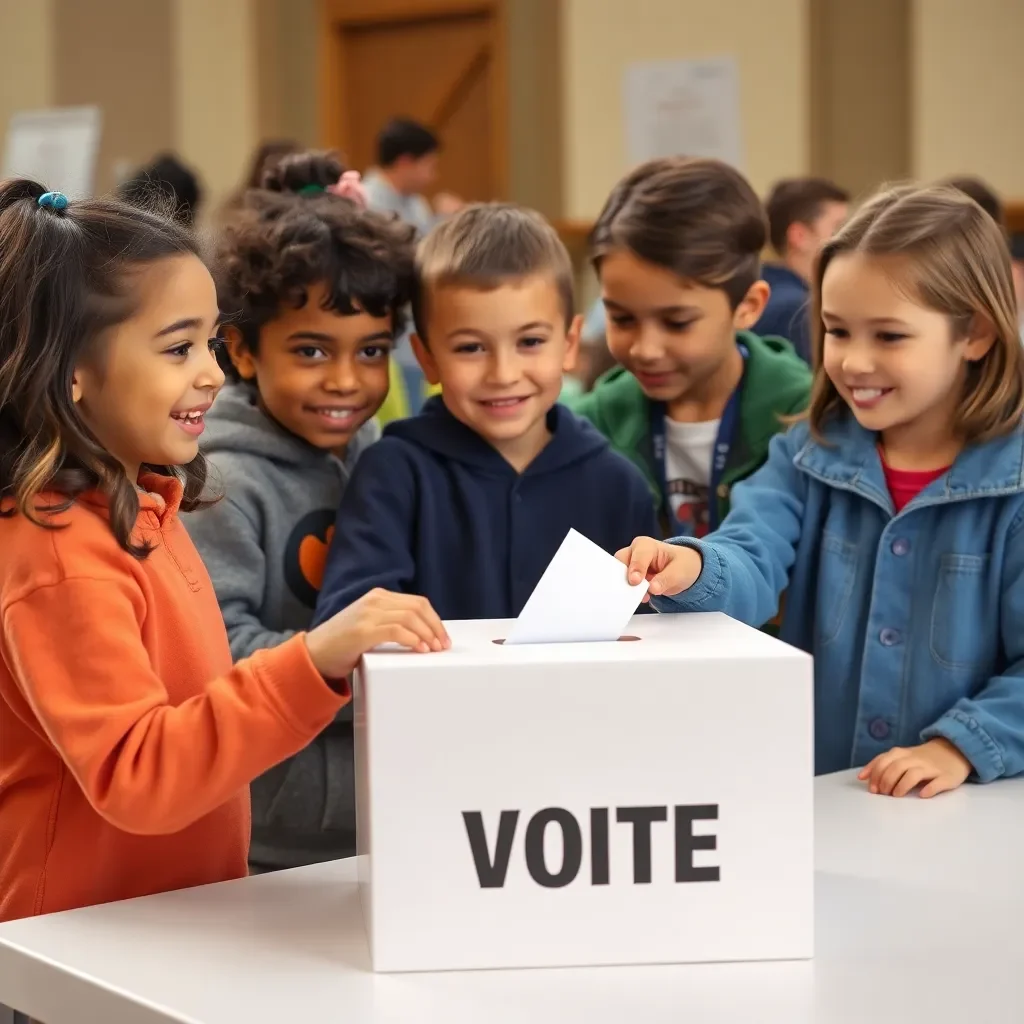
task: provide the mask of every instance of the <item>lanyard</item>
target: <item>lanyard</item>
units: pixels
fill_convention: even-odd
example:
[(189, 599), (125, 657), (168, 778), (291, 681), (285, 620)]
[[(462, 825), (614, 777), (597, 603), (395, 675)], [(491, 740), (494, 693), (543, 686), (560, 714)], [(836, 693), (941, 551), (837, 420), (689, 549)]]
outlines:
[[(718, 503), (721, 480), (733, 443), (739, 416), (739, 408), (743, 382), (743, 377), (728, 399), (722, 413), (712, 455), (708, 502), (709, 531), (718, 527)], [(664, 403), (650, 402), (650, 432), (652, 441), (654, 466), (662, 498), (662, 510), (670, 526), (674, 521), (670, 500), (667, 490), (666, 465), (666, 409)], [(744, 345), (738, 345), (744, 360), (744, 374), (748, 352)]]

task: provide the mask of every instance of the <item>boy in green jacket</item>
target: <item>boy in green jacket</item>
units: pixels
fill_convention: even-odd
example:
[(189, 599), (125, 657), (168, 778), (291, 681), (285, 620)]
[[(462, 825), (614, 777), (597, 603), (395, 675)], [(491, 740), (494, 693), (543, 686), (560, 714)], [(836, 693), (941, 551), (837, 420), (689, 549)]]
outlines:
[(759, 337), (748, 330), (759, 319), (770, 291), (760, 275), (760, 254), (767, 239), (766, 219), (759, 199), (740, 173), (724, 163), (706, 159), (663, 158), (639, 166), (614, 188), (591, 234), (591, 256), (601, 284), (609, 349), (620, 364), (600, 378), (591, 392), (572, 401), (572, 409), (589, 420), (645, 473), (666, 534), (702, 536), (717, 526), (728, 512), (731, 487), (764, 464), (772, 436), (785, 427), (785, 418), (802, 412), (808, 403), (812, 372), (785, 339)]

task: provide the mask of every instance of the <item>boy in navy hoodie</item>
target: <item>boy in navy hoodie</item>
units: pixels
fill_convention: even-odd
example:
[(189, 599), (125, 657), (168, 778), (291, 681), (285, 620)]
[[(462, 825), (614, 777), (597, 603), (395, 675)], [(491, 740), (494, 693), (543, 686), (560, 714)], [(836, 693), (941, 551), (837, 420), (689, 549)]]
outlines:
[(612, 451), (601, 433), (557, 403), (564, 373), (573, 367), (579, 346), (580, 318), (575, 316), (569, 255), (551, 226), (536, 213), (506, 204), (482, 204), (468, 207), (435, 228), (418, 247), (413, 304), (415, 353), (429, 381), (442, 389), (417, 416), (388, 425), (381, 440), (361, 455), (342, 500), (314, 619), (319, 623), (375, 587), (426, 596), (443, 619), (516, 617), (571, 527), (612, 553), (642, 533), (658, 530), (652, 501), (642, 474), (624, 457)]

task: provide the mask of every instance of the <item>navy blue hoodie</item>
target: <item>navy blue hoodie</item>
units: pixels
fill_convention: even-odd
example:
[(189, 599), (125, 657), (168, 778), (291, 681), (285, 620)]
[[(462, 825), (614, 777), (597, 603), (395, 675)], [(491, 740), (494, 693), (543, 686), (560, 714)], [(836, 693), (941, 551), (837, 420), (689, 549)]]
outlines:
[(349, 481), (339, 510), (314, 619), (319, 624), (375, 587), (426, 596), (442, 619), (516, 618), (571, 527), (612, 553), (639, 535), (659, 535), (652, 497), (643, 476), (626, 458), (612, 451), (603, 435), (560, 404), (547, 417), (553, 438), (521, 475), (487, 442), (449, 413), (441, 398), (432, 398), (419, 415), (387, 425), (382, 439), (363, 452)]

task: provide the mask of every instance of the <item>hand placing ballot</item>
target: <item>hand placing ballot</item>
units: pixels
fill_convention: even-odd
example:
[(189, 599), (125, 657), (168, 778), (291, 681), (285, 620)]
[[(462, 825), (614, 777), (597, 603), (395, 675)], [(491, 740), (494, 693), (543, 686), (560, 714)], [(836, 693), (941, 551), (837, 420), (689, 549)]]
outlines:
[(620, 563), (602, 548), (574, 530), (570, 530), (542, 576), (508, 635), (506, 644), (597, 642), (617, 640), (646, 595), (647, 583), (642, 580), (634, 584), (628, 583), (623, 576)]
[(699, 578), (703, 563), (700, 553), (692, 547), (670, 544), (647, 537), (640, 537), (635, 539), (631, 545), (616, 552), (615, 557), (619, 562), (627, 566), (627, 582), (631, 585), (638, 585), (646, 581), (648, 589), (642, 600), (648, 602), (651, 596), (673, 596), (690, 588)]

